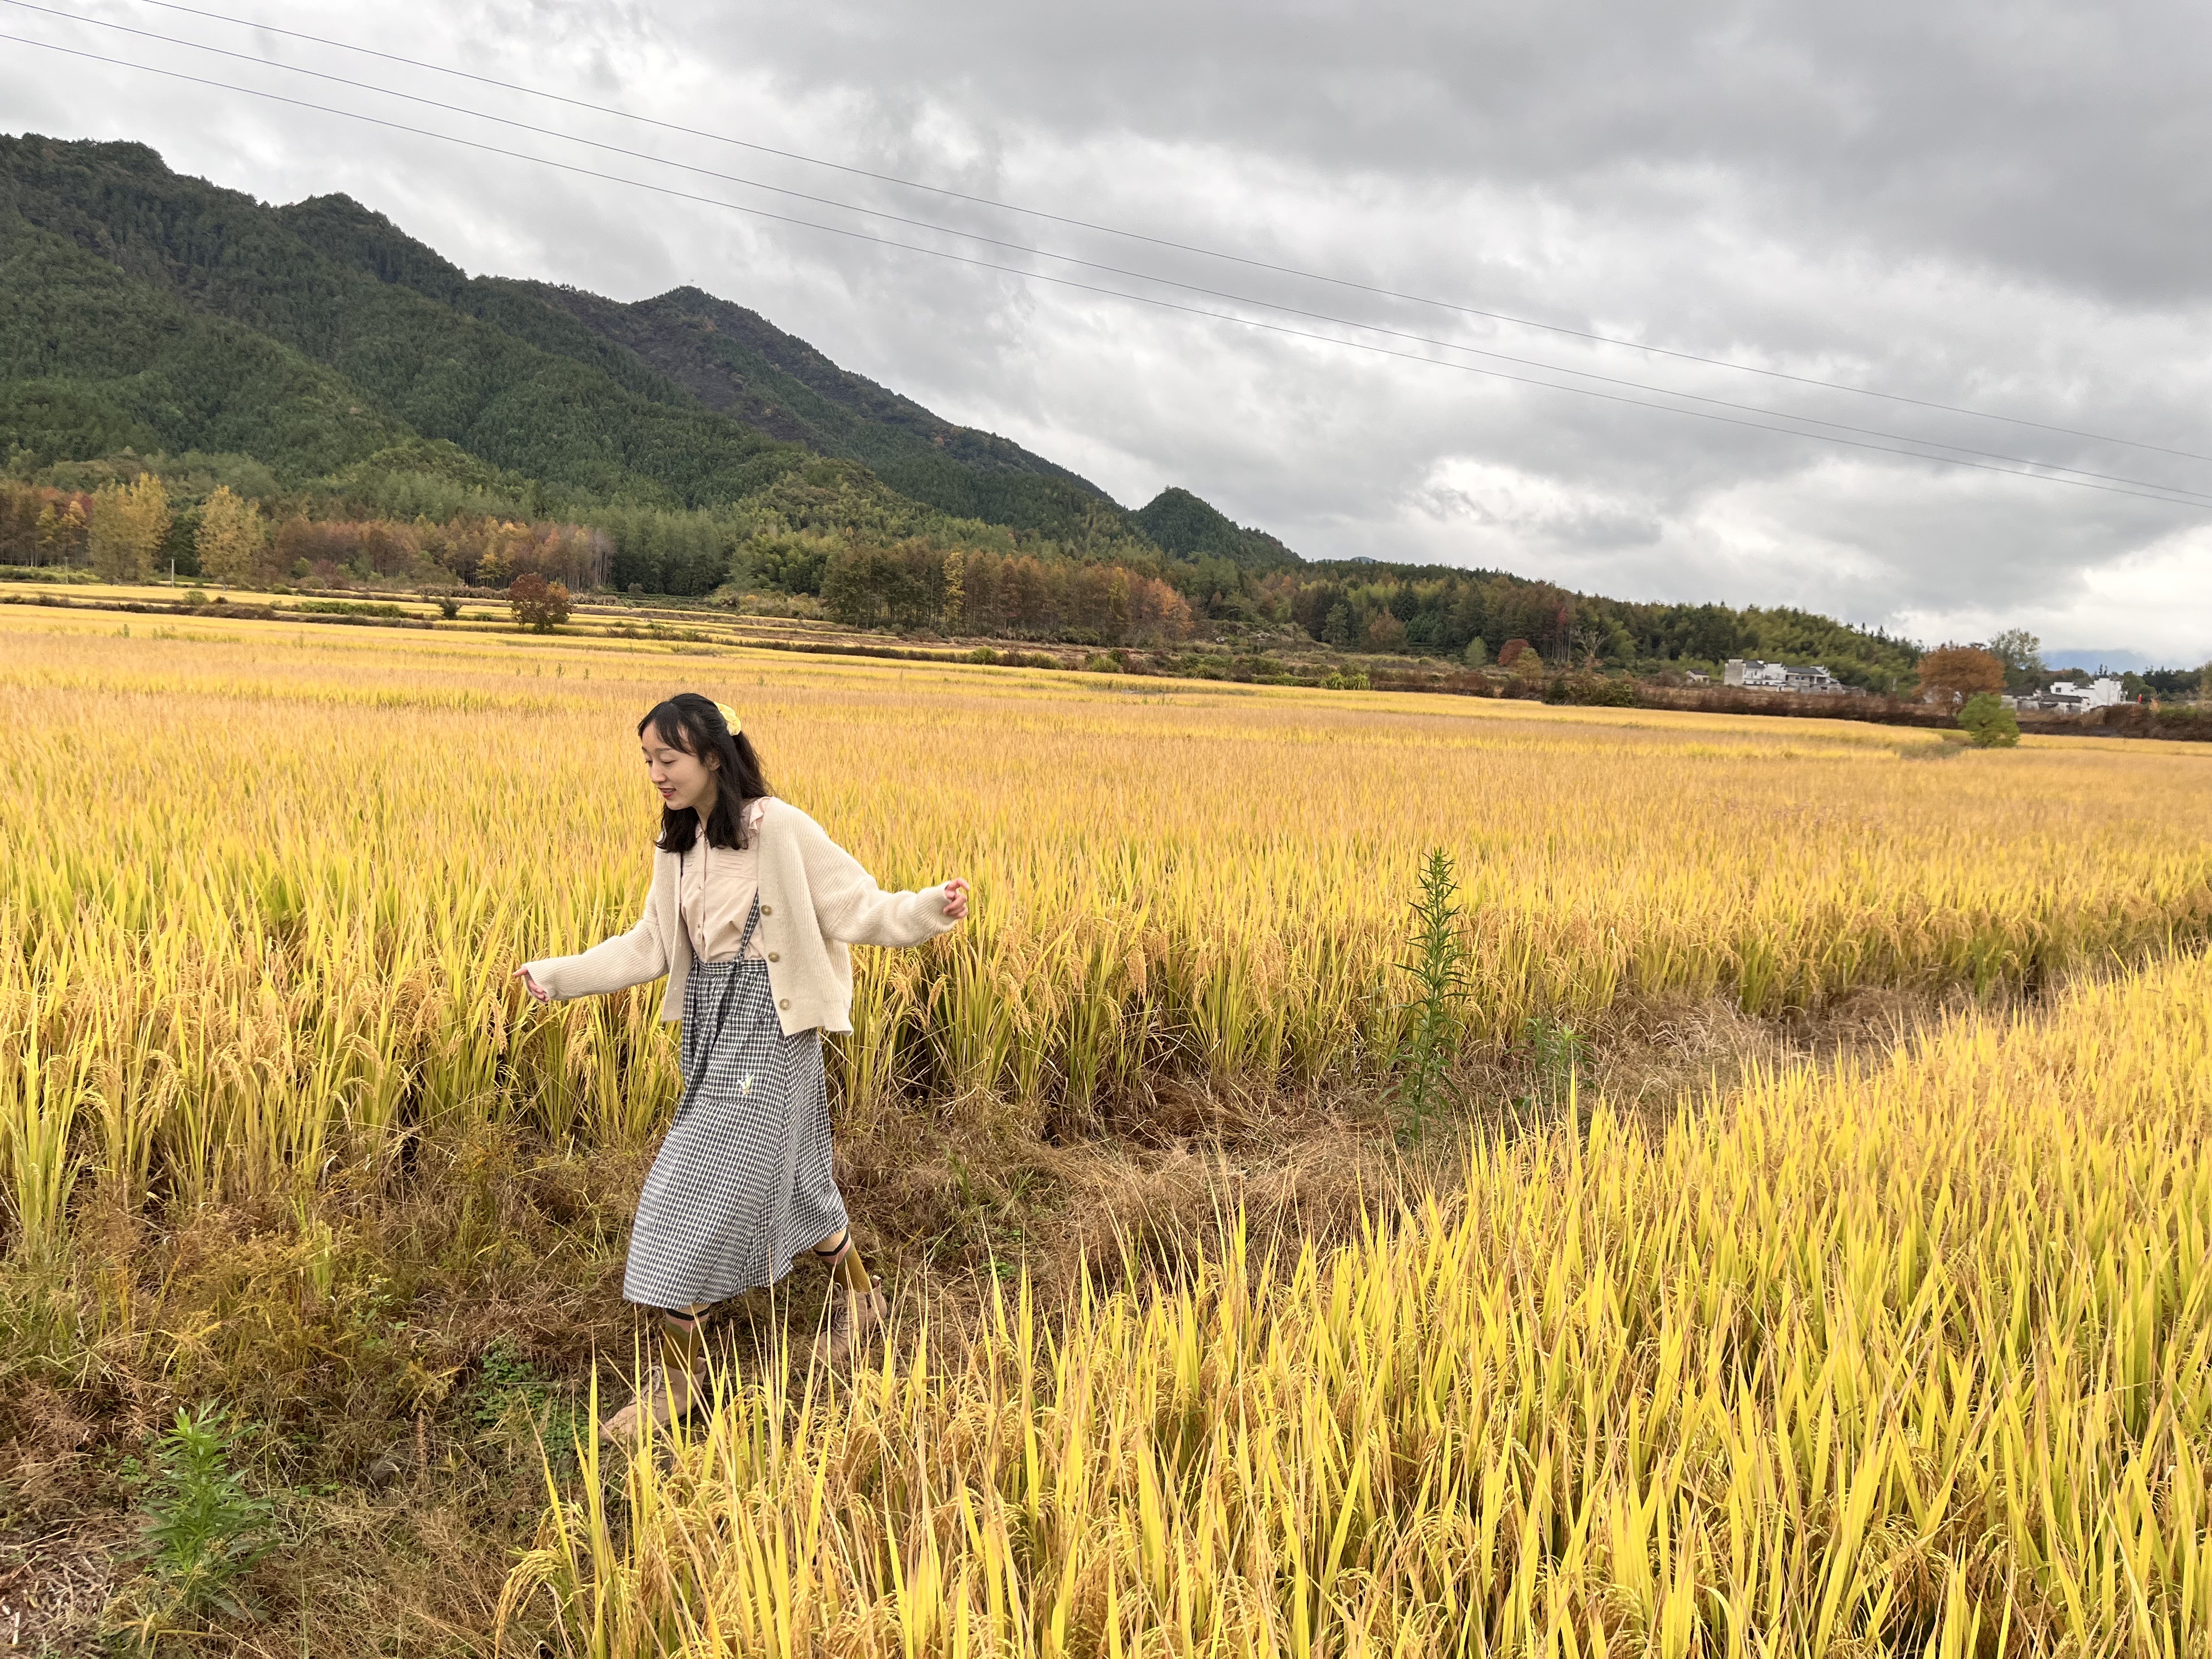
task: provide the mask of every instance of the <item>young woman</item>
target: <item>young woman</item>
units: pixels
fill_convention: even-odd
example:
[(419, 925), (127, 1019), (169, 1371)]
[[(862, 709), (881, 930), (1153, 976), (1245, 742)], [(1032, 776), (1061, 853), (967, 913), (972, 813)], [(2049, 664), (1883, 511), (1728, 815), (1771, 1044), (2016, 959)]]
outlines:
[(664, 806), (646, 913), (631, 931), (576, 956), (532, 962), (515, 972), (538, 1002), (607, 993), (668, 975), (661, 1017), (681, 1021), (682, 1097), (641, 1195), (625, 1272), (624, 1297), (661, 1312), (661, 1361), (606, 1432), (624, 1436), (647, 1412), (663, 1425), (689, 1411), (704, 1365), (699, 1316), (707, 1306), (782, 1278), (799, 1253), (809, 1252), (835, 1274), (830, 1316), (816, 1352), (842, 1362), (886, 1316), (882, 1287), (863, 1267), (833, 1173), (821, 1033), (850, 1030), (851, 969), (847, 945), (916, 945), (947, 930), (968, 915), (968, 884), (958, 878), (921, 892), (887, 893), (805, 812), (773, 797), (733, 710), (689, 692), (656, 705), (637, 728), (646, 765)]

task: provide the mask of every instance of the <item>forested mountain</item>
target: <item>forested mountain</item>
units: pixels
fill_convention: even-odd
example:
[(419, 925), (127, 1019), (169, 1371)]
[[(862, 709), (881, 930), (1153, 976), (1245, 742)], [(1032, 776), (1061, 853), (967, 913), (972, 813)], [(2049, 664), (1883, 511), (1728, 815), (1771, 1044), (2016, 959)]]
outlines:
[[(69, 289), (106, 276), (109, 309), (136, 310), (140, 336), (160, 337), (183, 311), (239, 325), (340, 375), (389, 437), (410, 432), (447, 441), (501, 468), (599, 501), (691, 508), (727, 504), (757, 491), (815, 453), (861, 462), (898, 492), (958, 518), (976, 519), (1102, 554), (1125, 543), (1152, 551), (1121, 508), (1094, 485), (1003, 439), (959, 427), (838, 367), (752, 313), (689, 288), (631, 307), (539, 283), (469, 276), (385, 218), (343, 197), (321, 197), (279, 209), (172, 172), (143, 145), (64, 143), (27, 137), (0, 140), (0, 234), (59, 262), (72, 246), (81, 256)], [(137, 358), (113, 326), (70, 327), (79, 295), (39, 307), (50, 273), (26, 265), (10, 272), (49, 326), (33, 329), (45, 350), (9, 349), (8, 379), (62, 380), (110, 415), (106, 426), (178, 447), (213, 448), (197, 399), (152, 395), (126, 385)], [(325, 471), (367, 453), (310, 424), (306, 432), (258, 434), (252, 452), (289, 471)], [(14, 441), (40, 453), (80, 449), (81, 418), (56, 432), (15, 421)], [(281, 425), (287, 400), (262, 396), (265, 418)]]
[[(0, 206), (42, 246), (61, 238), (119, 274), (116, 303), (138, 313), (189, 311), (245, 328), (340, 375), (392, 433), (446, 439), (495, 465), (594, 497), (684, 507), (734, 501), (802, 460), (804, 453), (705, 410), (672, 388), (647, 387), (553, 349), (331, 254), (328, 211), (289, 212), (170, 172), (150, 149), (133, 144), (64, 144), (26, 137), (0, 142)], [(161, 408), (134, 395), (129, 362), (64, 308), (37, 363), (7, 362), (10, 380), (31, 373), (68, 381), (144, 417), (170, 447), (214, 448), (198, 428), (198, 398)], [(282, 459), (328, 467), (363, 453), (312, 431), (288, 434)], [(45, 434), (19, 430), (14, 441), (36, 451), (49, 447)], [(276, 405), (266, 418), (282, 425), (287, 407)]]
[(1275, 538), (1262, 532), (1239, 526), (1209, 504), (1187, 490), (1171, 485), (1133, 516), (1138, 526), (1169, 554), (1185, 558), (1221, 557), (1243, 568), (1265, 570), (1302, 562), (1297, 556)]
[(1090, 481), (1003, 438), (949, 422), (914, 401), (842, 368), (750, 310), (688, 286), (627, 306), (573, 289), (532, 283), (514, 283), (661, 372), (708, 407), (781, 439), (866, 465), (893, 489), (957, 517), (979, 519), (1085, 547), (1141, 538), (1119, 505)]
[(1878, 684), (1911, 648), (1803, 613), (1626, 604), (1508, 574), (1352, 562), (1319, 567), (1179, 487), (1130, 512), (1083, 477), (1000, 436), (963, 427), (837, 364), (745, 307), (687, 286), (632, 304), (532, 281), (469, 275), (378, 212), (337, 194), (277, 207), (172, 171), (146, 146), (0, 136), (0, 564), (79, 559), (100, 490), (155, 470), (175, 495), (162, 557), (192, 573), (203, 505), (221, 488), (258, 503), (265, 579), (501, 582), (521, 568), (586, 585), (698, 595), (726, 587), (801, 595), (859, 624), (1094, 640), (1178, 637), (1206, 623), (1298, 630), (1338, 649), (1479, 658), (1521, 638), (1550, 658), (1630, 666), (1710, 660), (1738, 650), (1825, 657), (1844, 677)]

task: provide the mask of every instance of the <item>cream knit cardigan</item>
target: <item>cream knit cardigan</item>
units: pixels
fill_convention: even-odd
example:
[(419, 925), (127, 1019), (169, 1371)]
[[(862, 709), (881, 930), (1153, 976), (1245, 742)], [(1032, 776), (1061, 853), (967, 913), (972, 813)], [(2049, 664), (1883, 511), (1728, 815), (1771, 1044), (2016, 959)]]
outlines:
[[(769, 982), (786, 1036), (818, 1027), (830, 1032), (849, 1031), (852, 983), (849, 943), (906, 947), (923, 943), (956, 925), (944, 916), (945, 888), (889, 894), (805, 811), (770, 797), (757, 829), (760, 938), (766, 950)], [(555, 1000), (609, 993), (668, 975), (661, 1018), (680, 1020), (692, 953), (688, 933), (678, 915), (678, 855), (657, 849), (644, 915), (631, 930), (581, 953), (526, 964), (533, 981)]]

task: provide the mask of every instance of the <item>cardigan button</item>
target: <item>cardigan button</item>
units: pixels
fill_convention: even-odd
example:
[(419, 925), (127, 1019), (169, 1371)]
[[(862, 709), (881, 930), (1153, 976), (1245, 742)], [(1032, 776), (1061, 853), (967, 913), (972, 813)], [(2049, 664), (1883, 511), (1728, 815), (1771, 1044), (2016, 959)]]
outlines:
[(778, 1005), (781, 1009), (787, 1011), (791, 1007), (790, 999), (781, 999)]
[(764, 916), (773, 915), (773, 906), (763, 904), (761, 908), (761, 914)]
[(775, 963), (780, 960), (779, 953), (771, 951), (767, 956), (767, 960), (771, 963)]

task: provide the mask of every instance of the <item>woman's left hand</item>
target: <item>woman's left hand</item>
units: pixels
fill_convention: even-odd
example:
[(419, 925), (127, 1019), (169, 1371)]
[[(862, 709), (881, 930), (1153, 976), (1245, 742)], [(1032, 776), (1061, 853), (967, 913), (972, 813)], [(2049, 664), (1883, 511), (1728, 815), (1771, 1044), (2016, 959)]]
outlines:
[(947, 919), (957, 922), (965, 919), (969, 912), (969, 886), (964, 878), (954, 878), (943, 884), (945, 894), (944, 914)]

